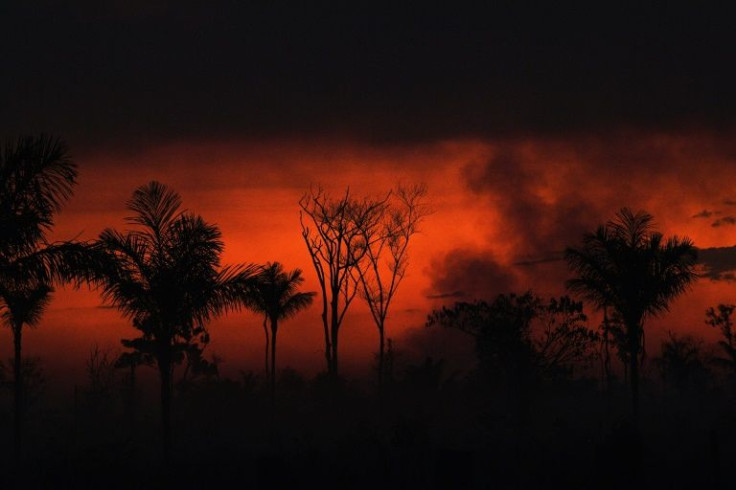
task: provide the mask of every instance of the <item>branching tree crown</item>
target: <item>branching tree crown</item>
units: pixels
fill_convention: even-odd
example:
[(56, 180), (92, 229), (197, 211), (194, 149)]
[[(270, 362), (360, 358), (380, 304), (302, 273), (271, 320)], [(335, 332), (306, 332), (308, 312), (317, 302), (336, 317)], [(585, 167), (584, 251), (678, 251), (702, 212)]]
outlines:
[(372, 230), (366, 230), (367, 239), (364, 259), (358, 268), (361, 296), (367, 304), (379, 333), (378, 373), (379, 385), (384, 377), (385, 337), (385, 325), (390, 306), (400, 284), (405, 277), (408, 265), (408, 248), (411, 237), (417, 232), (420, 221), (430, 212), (425, 202), (427, 188), (425, 184), (417, 184), (409, 187), (399, 185), (389, 196), (383, 209), (383, 215), (379, 225)]
[(328, 373), (332, 376), (338, 376), (338, 334), (347, 310), (358, 292), (359, 280), (359, 265), (375, 241), (380, 239), (379, 232), (386, 208), (388, 196), (382, 199), (364, 198), (360, 199), (352, 197), (349, 187), (340, 198), (331, 197), (320, 187), (313, 187), (299, 200), (302, 235), (316, 273), (322, 295), (322, 317), (325, 340), (325, 355)]

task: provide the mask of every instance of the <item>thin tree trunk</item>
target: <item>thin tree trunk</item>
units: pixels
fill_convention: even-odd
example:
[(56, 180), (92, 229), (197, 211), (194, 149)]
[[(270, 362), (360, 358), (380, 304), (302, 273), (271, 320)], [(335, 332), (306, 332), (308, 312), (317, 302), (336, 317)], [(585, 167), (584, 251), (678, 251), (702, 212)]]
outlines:
[(634, 349), (636, 349), (632, 342), (631, 350), (632, 350), (629, 361), (630, 379), (632, 402), (632, 414), (635, 425), (638, 425), (639, 419), (640, 400), (639, 399), (639, 373), (638, 352)]
[(331, 346), (332, 367), (331, 374), (335, 381), (338, 377), (338, 326), (333, 324), (331, 335), (332, 333)]
[(640, 332), (641, 326), (632, 324), (628, 328), (628, 337), (630, 354), (629, 359), (629, 370), (632, 401), (632, 414), (634, 425), (638, 430), (640, 408), (639, 389), (639, 362)]
[(378, 325), (379, 333), (379, 353), (378, 372), (379, 392), (381, 392), (384, 384), (385, 364), (385, 353), (384, 328), (383, 324)]
[(609, 337), (610, 329), (607, 308), (604, 308), (603, 333), (603, 356), (602, 363), (604, 379), (604, 385), (606, 394), (610, 396), (612, 382), (611, 371), (611, 365), (609, 343)]
[(22, 333), (22, 325), (16, 324), (13, 329), (14, 351), (14, 446), (14, 455), (16, 464), (20, 463), (22, 451), (23, 394), (23, 386), (21, 349)]
[(271, 337), (271, 392), (272, 410), (275, 403), (276, 375), (276, 340), (278, 325), (278, 320), (275, 318), (271, 318), (271, 326), (272, 330)]
[(264, 315), (263, 326), (265, 334), (265, 368), (266, 378), (269, 379), (269, 333), (267, 323), (267, 315)]
[(132, 362), (130, 368), (129, 382), (128, 405), (129, 428), (131, 437), (135, 438), (136, 420), (136, 408), (137, 403), (136, 396), (136, 366), (135, 362)]
[(338, 297), (333, 295), (333, 299), (331, 303), (331, 319), (330, 342), (330, 358), (331, 363), (330, 368), (330, 374), (333, 379), (336, 380), (338, 376), (338, 333), (339, 329), (338, 318)]
[(172, 390), (171, 377), (170, 346), (166, 345), (163, 352), (159, 355), (158, 362), (161, 380), (161, 410), (163, 453), (165, 462), (169, 463), (171, 459), (172, 438), (171, 421), (171, 406)]
[(327, 309), (325, 308), (322, 313), (322, 317), (324, 329), (325, 347), (325, 357), (327, 365), (327, 370), (328, 374), (332, 374), (332, 361), (331, 350), (330, 335), (328, 326), (327, 313)]
[(641, 474), (642, 455), (641, 452), (640, 417), (640, 400), (639, 383), (640, 379), (639, 362), (640, 331), (641, 326), (637, 325), (629, 329), (630, 356), (629, 363), (632, 403), (632, 426), (631, 431), (628, 435), (629, 441), (628, 448), (632, 459), (632, 463), (630, 469), (630, 476), (632, 484), (639, 481)]

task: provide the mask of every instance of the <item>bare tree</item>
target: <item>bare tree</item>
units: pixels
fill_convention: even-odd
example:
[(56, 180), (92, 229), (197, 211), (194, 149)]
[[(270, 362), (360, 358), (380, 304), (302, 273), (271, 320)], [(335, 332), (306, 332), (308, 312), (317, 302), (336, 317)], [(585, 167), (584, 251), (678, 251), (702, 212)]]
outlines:
[(409, 187), (400, 186), (392, 193), (383, 210), (383, 215), (380, 224), (373, 230), (364, 230), (368, 239), (363, 262), (358, 269), (359, 274), (361, 295), (367, 304), (379, 333), (378, 370), (379, 387), (383, 384), (385, 372), (385, 326), (389, 308), (399, 286), (406, 274), (408, 263), (408, 247), (410, 239), (418, 230), (418, 224), (429, 211), (424, 201), (427, 193), (426, 184), (417, 184)]
[(116, 357), (107, 349), (102, 349), (95, 343), (91, 348), (87, 359), (85, 363), (85, 370), (88, 380), (87, 393), (91, 400), (96, 403), (110, 396), (114, 389), (116, 382), (116, 372), (115, 363)]
[(346, 313), (358, 290), (359, 280), (359, 264), (370, 248), (371, 240), (377, 239), (388, 197), (381, 199), (366, 198), (358, 199), (352, 197), (349, 187), (341, 198), (332, 198), (321, 187), (313, 187), (299, 200), (302, 234), (316, 272), (322, 295), (322, 315), (325, 343), (325, 354), (328, 374), (333, 377), (338, 377), (338, 340), (339, 330)]

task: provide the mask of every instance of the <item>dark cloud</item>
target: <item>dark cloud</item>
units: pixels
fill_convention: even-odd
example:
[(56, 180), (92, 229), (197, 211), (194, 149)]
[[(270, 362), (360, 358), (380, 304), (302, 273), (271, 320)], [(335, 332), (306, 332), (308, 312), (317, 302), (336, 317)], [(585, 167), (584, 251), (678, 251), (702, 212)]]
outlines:
[(736, 225), (736, 217), (732, 216), (725, 216), (725, 217), (717, 219), (717, 220), (713, 222), (711, 226), (716, 227), (727, 225)]
[(427, 271), (431, 277), (430, 288), (426, 296), (432, 299), (440, 299), (453, 298), (466, 301), (477, 299), (491, 299), (501, 293), (505, 293), (513, 290), (515, 283), (514, 276), (508, 269), (497, 262), (490, 253), (467, 249), (453, 249), (440, 260), (435, 260), (432, 264), (431, 269)]
[(445, 293), (429, 294), (425, 295), (427, 299), (435, 299), (458, 298), (462, 298), (467, 295), (465, 292), (458, 290), (450, 292)]
[(719, 280), (727, 282), (735, 282), (736, 280), (736, 272), (731, 271), (733, 272), (727, 272), (719, 274), (716, 280)]
[(709, 218), (715, 214), (717, 214), (715, 212), (705, 209), (700, 212), (692, 216), (692, 218)]
[(728, 199), (727, 199), (723, 201), (723, 204), (730, 206), (734, 206), (736, 205), (736, 201)]
[(698, 260), (704, 267), (704, 276), (712, 280), (733, 281), (736, 276), (736, 246), (727, 247), (705, 248), (698, 250)]
[(485, 2), (482, 6), (362, 7), (350, 2), (323, 8), (311, 3), (286, 7), (266, 2), (120, 1), (45, 2), (3, 2), (0, 8), (0, 41), (3, 47), (3, 75), (0, 79), (1, 134), (43, 130), (63, 134), (77, 147), (93, 145), (135, 147), (168, 139), (187, 139), (343, 136), (376, 142), (439, 139), (467, 136), (550, 134), (617, 128), (725, 127), (735, 122), (734, 69), (725, 47), (735, 44), (731, 18), (711, 5), (688, 9), (639, 6), (634, 10), (617, 5), (564, 8), (557, 5), (525, 7), (518, 3)]
[(557, 177), (546, 172), (539, 162), (525, 158), (517, 148), (509, 145), (501, 147), (488, 161), (480, 165), (470, 164), (463, 170), (466, 183), (469, 189), (476, 194), (487, 198), (490, 208), (500, 213), (506, 235), (517, 242), (516, 256), (548, 256), (551, 250), (563, 250), (571, 240), (589, 230), (600, 220), (599, 205), (594, 196), (584, 196), (585, 189), (578, 188), (575, 182), (564, 183), (562, 191), (551, 200), (548, 194), (551, 179)]
[[(486, 161), (468, 163), (461, 171), (468, 193), (486, 207), (493, 223), (487, 230), (487, 250), (501, 249), (505, 267), (513, 273), (516, 285), (548, 294), (559, 294), (569, 274), (561, 254), (566, 247), (579, 245), (584, 234), (610, 219), (623, 206), (655, 213), (655, 226), (666, 234), (682, 233), (682, 219), (692, 215), (681, 202), (683, 196), (691, 203), (708, 202), (724, 190), (717, 183), (729, 180), (729, 165), (735, 154), (729, 144), (714, 136), (694, 137), (688, 140), (674, 136), (613, 134), (606, 137), (590, 137), (555, 140), (497, 142)], [(722, 216), (720, 211), (705, 209), (694, 217), (720, 219), (717, 225), (736, 224), (736, 217)], [(656, 220), (661, 217), (669, 227), (662, 230)], [(446, 292), (462, 291), (462, 285), (442, 290)], [(693, 170), (692, 162), (706, 162), (697, 170)], [(706, 182), (702, 180), (702, 170), (713, 177)], [(477, 259), (481, 261), (486, 252), (478, 252)], [(471, 262), (473, 257), (465, 257), (465, 262)], [(677, 230), (671, 227), (679, 222)]]
[(564, 252), (557, 252), (546, 256), (534, 258), (528, 258), (519, 260), (513, 263), (514, 266), (533, 266), (535, 265), (552, 263), (562, 261), (564, 257)]

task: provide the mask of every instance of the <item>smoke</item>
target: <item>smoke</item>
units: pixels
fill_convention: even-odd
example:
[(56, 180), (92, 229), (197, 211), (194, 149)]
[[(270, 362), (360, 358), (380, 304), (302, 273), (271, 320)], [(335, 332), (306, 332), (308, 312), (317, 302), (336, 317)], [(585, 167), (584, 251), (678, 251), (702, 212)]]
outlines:
[[(722, 235), (736, 219), (720, 207), (733, 205), (724, 182), (733, 181), (736, 155), (732, 138), (711, 134), (647, 134), (618, 133), (604, 136), (592, 135), (553, 139), (513, 140), (495, 142), (484, 160), (469, 162), (459, 170), (467, 193), (482, 206), (489, 217), (487, 228), (481, 231), (485, 236), (485, 245), (474, 249), (454, 249), (436, 260), (431, 275), (433, 297), (484, 297), (516, 287), (520, 291), (531, 289), (548, 293), (561, 292), (568, 275), (562, 256), (565, 248), (579, 246), (584, 234), (607, 222), (622, 207), (646, 210), (655, 216), (655, 228), (665, 234), (694, 235), (711, 243), (722, 243)], [(732, 248), (715, 253), (704, 252), (707, 276), (712, 279), (729, 279), (735, 267)]]
[(441, 259), (434, 259), (431, 268), (432, 279), (430, 288), (426, 296), (430, 299), (452, 299), (466, 301), (474, 299), (491, 299), (498, 294), (512, 291), (515, 285), (515, 278), (510, 270), (497, 262), (490, 253), (468, 249), (454, 249), (448, 253)]

